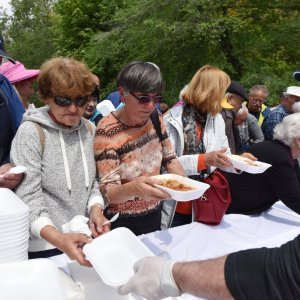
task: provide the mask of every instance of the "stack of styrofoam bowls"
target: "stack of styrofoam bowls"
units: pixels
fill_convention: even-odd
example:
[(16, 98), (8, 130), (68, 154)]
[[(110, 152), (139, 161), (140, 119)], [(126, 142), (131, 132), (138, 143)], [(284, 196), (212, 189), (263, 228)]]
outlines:
[(29, 228), (29, 210), (27, 205), (10, 190), (5, 188), (0, 188), (0, 263), (21, 261), (28, 259), (28, 250)]

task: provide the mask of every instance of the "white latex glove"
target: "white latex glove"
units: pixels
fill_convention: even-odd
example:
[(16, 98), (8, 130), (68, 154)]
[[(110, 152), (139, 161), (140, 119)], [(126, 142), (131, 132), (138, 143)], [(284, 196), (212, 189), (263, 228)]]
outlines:
[(160, 257), (150, 256), (152, 257), (147, 257), (140, 260), (134, 264), (134, 269), (135, 275), (125, 284), (118, 289), (118, 294), (124, 295), (132, 292), (145, 298), (149, 300), (155, 300), (162, 299), (168, 297), (176, 297), (182, 294), (177, 285), (173, 277), (172, 270), (175, 261), (167, 261)]

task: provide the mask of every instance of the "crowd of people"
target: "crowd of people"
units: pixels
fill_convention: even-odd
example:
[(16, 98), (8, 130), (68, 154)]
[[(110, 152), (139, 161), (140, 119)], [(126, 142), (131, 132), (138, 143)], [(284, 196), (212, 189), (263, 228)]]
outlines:
[[(267, 107), (266, 102), (269, 92), (265, 85), (256, 85), (250, 88), (248, 93), (240, 83), (231, 79), (227, 73), (214, 66), (206, 65), (200, 68), (181, 92), (177, 103), (170, 108), (163, 104), (164, 80), (159, 66), (151, 62), (133, 61), (122, 68), (116, 78), (117, 91), (108, 96), (116, 110), (104, 117), (98, 110), (100, 79), (91, 72), (87, 65), (72, 58), (62, 57), (49, 59), (37, 70), (26, 69), (24, 65), (11, 59), (5, 50), (1, 36), (0, 47), (0, 139), (0, 187), (11, 188), (30, 208), (30, 222), (29, 258), (50, 257), (64, 253), (83, 266), (91, 266), (84, 256), (82, 246), (98, 236), (118, 227), (127, 227), (137, 235), (193, 222), (192, 203), (172, 200), (168, 194), (154, 186), (160, 181), (152, 177), (163, 172), (177, 174), (201, 181), (216, 169), (222, 170), (228, 181), (232, 197), (227, 213), (256, 214), (267, 210), (276, 202), (280, 200), (296, 213), (300, 214), (300, 173), (298, 160), (300, 156), (300, 86), (290, 86), (282, 93), (281, 102), (275, 109)], [(184, 292), (207, 298), (230, 299), (273, 299), (277, 298), (296, 299), (300, 297), (298, 281), (300, 277), (300, 236), (279, 248), (245, 250), (212, 260), (193, 262), (176, 262), (157, 257), (146, 258), (136, 264), (134, 277), (119, 289), (120, 294), (135, 292), (149, 299), (160, 299), (170, 296), (177, 296)], [(227, 154), (236, 154), (271, 164), (271, 168), (260, 174), (241, 173), (234, 169)], [(80, 233), (62, 232), (62, 226), (77, 215), (88, 216), (92, 237)], [(37, 80), (38, 98), (45, 105), (37, 109), (28, 102), (34, 91), (32, 84)], [(10, 168), (17, 165), (26, 166), (26, 174), (9, 173)], [(103, 224), (117, 213), (121, 214), (114, 223)], [(260, 283), (260, 289), (253, 289), (254, 283)], [(297, 70), (293, 76), (297, 81), (299, 77)], [(252, 273), (251, 286), (247, 273)]]

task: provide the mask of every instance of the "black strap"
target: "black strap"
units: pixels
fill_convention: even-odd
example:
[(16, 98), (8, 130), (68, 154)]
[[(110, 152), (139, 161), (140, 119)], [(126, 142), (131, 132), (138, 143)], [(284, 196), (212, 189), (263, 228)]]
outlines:
[(151, 113), (150, 118), (152, 122), (157, 135), (159, 138), (160, 142), (164, 141), (163, 140), (163, 137), (161, 129), (161, 123), (160, 125), (159, 115), (157, 109), (153, 109), (155, 110)]

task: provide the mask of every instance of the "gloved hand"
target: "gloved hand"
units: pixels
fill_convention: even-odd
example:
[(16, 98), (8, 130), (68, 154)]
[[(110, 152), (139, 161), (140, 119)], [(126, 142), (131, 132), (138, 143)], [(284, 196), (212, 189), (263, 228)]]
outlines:
[(147, 299), (151, 300), (155, 300), (162, 299), (168, 297), (176, 297), (182, 294), (177, 285), (173, 277), (172, 271), (173, 265), (176, 263), (173, 261), (167, 261), (161, 257), (157, 257), (153, 256), (144, 258), (135, 263), (134, 268), (135, 275), (125, 284), (118, 289), (118, 294), (124, 295), (133, 292)]

